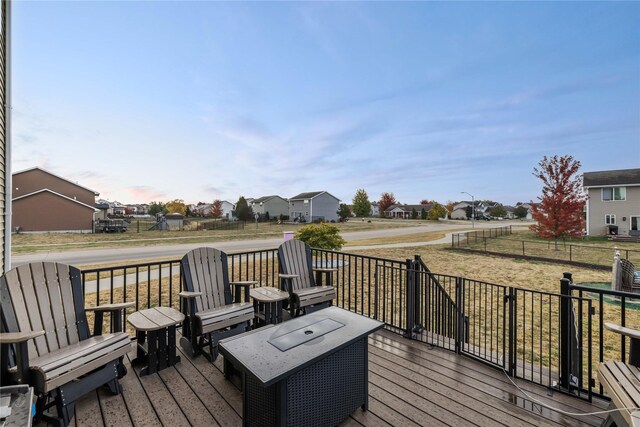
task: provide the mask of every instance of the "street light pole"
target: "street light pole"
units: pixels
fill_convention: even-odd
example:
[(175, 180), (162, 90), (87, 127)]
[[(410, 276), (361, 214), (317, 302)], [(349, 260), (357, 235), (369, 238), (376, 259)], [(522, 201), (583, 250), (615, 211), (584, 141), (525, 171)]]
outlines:
[(472, 194), (463, 191), (461, 194), (466, 194), (472, 197), (472, 228), (475, 228), (475, 218), (476, 214), (475, 207), (474, 197)]

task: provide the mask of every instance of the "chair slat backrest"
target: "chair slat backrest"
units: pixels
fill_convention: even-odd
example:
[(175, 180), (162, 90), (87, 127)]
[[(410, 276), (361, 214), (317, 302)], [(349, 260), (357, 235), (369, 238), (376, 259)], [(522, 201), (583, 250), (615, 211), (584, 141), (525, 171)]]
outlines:
[(315, 282), (313, 274), (311, 250), (308, 244), (300, 240), (291, 239), (285, 242), (278, 247), (278, 257), (280, 272), (284, 274), (298, 274), (297, 278), (293, 279), (292, 283), (293, 291), (300, 289), (307, 288), (315, 286)]
[(2, 313), (2, 330), (8, 332), (45, 331), (46, 334), (28, 342), (30, 357), (38, 357), (88, 338), (89, 332), (84, 306), (80, 272), (77, 268), (58, 263), (38, 262), (19, 266), (5, 273), (0, 279), (0, 290)]
[(232, 303), (232, 299), (228, 275), (227, 255), (222, 251), (212, 248), (203, 247), (197, 248), (189, 252), (182, 258), (181, 263), (184, 275), (185, 285), (185, 290), (193, 292), (201, 292), (202, 296), (196, 297), (196, 311), (204, 311), (212, 309), (219, 308)]

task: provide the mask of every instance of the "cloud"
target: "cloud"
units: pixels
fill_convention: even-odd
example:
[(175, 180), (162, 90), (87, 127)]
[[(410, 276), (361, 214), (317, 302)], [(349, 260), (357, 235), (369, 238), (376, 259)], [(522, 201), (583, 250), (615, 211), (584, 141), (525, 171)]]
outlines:
[(614, 76), (602, 76), (589, 79), (567, 82), (518, 93), (502, 99), (481, 102), (474, 110), (481, 111), (485, 112), (506, 110), (540, 101), (546, 101), (555, 98), (615, 85), (626, 79), (620, 75)]
[(165, 201), (167, 198), (167, 193), (147, 186), (133, 186), (125, 189), (126, 193), (134, 200), (139, 201)]

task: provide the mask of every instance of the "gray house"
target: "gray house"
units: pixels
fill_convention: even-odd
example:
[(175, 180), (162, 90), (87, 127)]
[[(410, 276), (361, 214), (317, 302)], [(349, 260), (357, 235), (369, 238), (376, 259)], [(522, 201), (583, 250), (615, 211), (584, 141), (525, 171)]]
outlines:
[(640, 169), (627, 169), (625, 170), (617, 170), (590, 172), (585, 172), (583, 176), (583, 189), (588, 196), (586, 207), (586, 231), (588, 235), (593, 236), (609, 234), (630, 235), (640, 235)]
[(267, 212), (270, 218), (276, 218), (282, 215), (289, 215), (289, 202), (285, 199), (277, 195), (271, 195), (269, 196), (265, 196), (253, 199), (250, 205), (254, 213), (258, 213), (263, 218)]
[(338, 220), (337, 212), (339, 208), (340, 200), (326, 191), (301, 193), (289, 199), (289, 216), (292, 221), (312, 222), (315, 220), (334, 221)]

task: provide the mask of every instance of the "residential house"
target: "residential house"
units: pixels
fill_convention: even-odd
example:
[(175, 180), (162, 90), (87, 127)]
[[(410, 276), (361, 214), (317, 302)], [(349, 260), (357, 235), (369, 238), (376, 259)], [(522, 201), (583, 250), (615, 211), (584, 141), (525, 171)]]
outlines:
[(304, 222), (312, 222), (316, 220), (333, 221), (339, 220), (337, 213), (339, 209), (340, 200), (326, 191), (311, 192), (301, 193), (289, 199), (289, 219)]
[(234, 220), (238, 219), (235, 216), (235, 211), (236, 205), (228, 201), (222, 201), (221, 208), (222, 214), (222, 218), (224, 218), (230, 220)]
[(450, 216), (451, 219), (467, 219), (467, 208), (472, 206), (472, 202), (466, 201), (462, 201), (460, 202), (455, 204), (451, 213)]
[(588, 197), (586, 207), (586, 233), (593, 236), (609, 234), (630, 235), (640, 235), (640, 169), (627, 169), (623, 170), (617, 170), (590, 172), (585, 172), (583, 176), (583, 188)]
[(535, 203), (527, 203), (517, 202), (515, 208), (517, 208), (521, 206), (527, 209), (527, 214), (525, 218), (525, 219), (530, 220), (532, 220), (533, 219), (532, 214), (532, 206), (534, 206), (537, 204)]
[(268, 212), (269, 218), (275, 219), (281, 216), (285, 216), (289, 215), (289, 202), (285, 199), (277, 195), (271, 195), (269, 196), (265, 196), (254, 199), (249, 204), (253, 211), (264, 218)]
[(431, 208), (431, 204), (420, 204), (416, 205), (400, 204), (396, 204), (392, 205), (384, 211), (385, 217), (392, 218), (411, 219), (414, 211), (416, 212), (417, 218), (421, 218), (421, 213), (424, 208), (427, 215)]
[(514, 219), (515, 217), (515, 213), (514, 215), (515, 206), (505, 205), (503, 207), (507, 213), (505, 217), (505, 218), (510, 219)]
[(97, 192), (40, 168), (35, 167), (30, 169), (17, 172), (12, 176), (12, 185), (13, 189), (12, 202), (13, 213), (12, 218), (13, 226), (23, 231), (32, 232), (92, 232), (95, 213), (97, 209), (95, 208)]
[(371, 202), (371, 205), (370, 216), (375, 217), (381, 216), (380, 215), (380, 211), (379, 209), (378, 202)]

